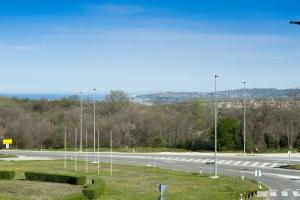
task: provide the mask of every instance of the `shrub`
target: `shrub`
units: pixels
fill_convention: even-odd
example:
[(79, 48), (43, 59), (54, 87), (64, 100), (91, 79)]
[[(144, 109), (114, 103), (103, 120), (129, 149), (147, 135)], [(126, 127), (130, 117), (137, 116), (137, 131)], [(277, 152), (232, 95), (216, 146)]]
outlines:
[(65, 196), (61, 198), (56, 199), (58, 200), (87, 200), (87, 199), (83, 193), (75, 193), (73, 194), (72, 194)]
[(5, 179), (10, 180), (14, 178), (15, 176), (15, 171), (0, 171), (0, 179)]
[(81, 185), (85, 184), (86, 180), (86, 177), (84, 176), (65, 175), (63, 174), (51, 174), (39, 172), (25, 172), (25, 178), (30, 181), (42, 181), (49, 182), (62, 183), (66, 183), (76, 185)]
[(92, 180), (92, 184), (84, 186), (82, 192), (89, 200), (93, 199), (94, 200), (99, 198), (104, 194), (105, 190), (105, 181), (102, 179), (100, 178), (96, 178)]
[(281, 135), (279, 142), (279, 144), (280, 148), (284, 148), (288, 147), (288, 142), (289, 144), (288, 137), (285, 135)]

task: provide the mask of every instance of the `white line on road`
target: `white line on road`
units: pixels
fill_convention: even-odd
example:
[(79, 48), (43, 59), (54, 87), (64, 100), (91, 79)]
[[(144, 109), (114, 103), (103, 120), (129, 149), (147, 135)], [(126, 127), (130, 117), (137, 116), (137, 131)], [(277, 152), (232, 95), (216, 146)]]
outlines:
[(261, 167), (265, 167), (270, 163), (265, 163), (261, 165)]
[(269, 167), (274, 168), (278, 166), (278, 164), (276, 163), (273, 164)]
[(272, 197), (278, 196), (277, 195), (276, 191), (271, 191), (270, 194), (271, 198)]
[(225, 160), (222, 160), (218, 161), (218, 164), (222, 164), (226, 161)]
[(227, 161), (225, 164), (227, 165), (231, 163), (233, 161), (231, 160)]
[(245, 166), (249, 164), (251, 162), (247, 161), (242, 165)]
[(287, 197), (288, 196), (288, 192), (287, 191), (283, 191), (281, 192), (282, 196)]
[(295, 196), (299, 197), (300, 195), (299, 191), (293, 191), (293, 196)]
[(237, 165), (241, 163), (243, 161), (238, 161), (233, 164), (233, 165)]

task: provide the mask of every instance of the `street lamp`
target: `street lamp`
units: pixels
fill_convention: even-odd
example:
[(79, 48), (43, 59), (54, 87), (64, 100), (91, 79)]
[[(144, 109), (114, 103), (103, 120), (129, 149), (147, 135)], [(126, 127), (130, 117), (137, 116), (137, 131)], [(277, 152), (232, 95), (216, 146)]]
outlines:
[(83, 123), (82, 110), (83, 112), (82, 107), (82, 92), (80, 92), (80, 152), (82, 152), (82, 141), (83, 137), (82, 139), (83, 129)]
[(96, 144), (95, 140), (96, 130), (96, 103), (95, 96), (96, 90), (94, 87), (93, 92), (94, 90), (93, 97), (94, 113), (94, 130), (93, 134), (94, 132), (93, 137), (94, 137), (93, 140), (93, 149), (94, 147), (93, 154), (93, 163), (96, 163), (95, 156), (95, 152)]
[(300, 25), (300, 21), (291, 21), (288, 23), (292, 24), (296, 24)]
[(215, 105), (215, 155), (214, 153), (215, 160), (214, 173), (214, 177), (212, 178), (218, 178), (217, 167), (217, 119), (218, 115), (217, 110), (217, 78), (220, 76), (216, 75), (214, 76), (215, 80), (215, 103), (214, 101)]
[(243, 112), (244, 118), (243, 116), (244, 120), (244, 126), (243, 130), (244, 136), (244, 155), (246, 155), (246, 94), (245, 96), (246, 92), (245, 94), (246, 82), (244, 81), (242, 82), (244, 86), (243, 93), (244, 100), (243, 105), (244, 103), (243, 107), (244, 107)]

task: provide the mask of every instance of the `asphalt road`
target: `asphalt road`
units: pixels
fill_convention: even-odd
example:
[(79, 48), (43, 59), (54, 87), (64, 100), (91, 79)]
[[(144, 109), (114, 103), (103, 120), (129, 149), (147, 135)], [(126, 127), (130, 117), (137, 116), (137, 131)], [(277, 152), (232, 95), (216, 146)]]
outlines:
[[(278, 168), (289, 163), (287, 155), (282, 154), (258, 155), (250, 155), (246, 156), (234, 154), (219, 154), (218, 159), (218, 171), (219, 175), (234, 176), (244, 176), (247, 178), (259, 181), (268, 186), (270, 190), (267, 195), (267, 199), (275, 200), (288, 199), (300, 199), (300, 172), (295, 170), (290, 170)], [(213, 154), (205, 153), (112, 153), (113, 163), (145, 166), (152, 167), (156, 166), (162, 168), (179, 170), (184, 171), (196, 172), (200, 173), (200, 169), (204, 173), (213, 174), (214, 165)], [(46, 158), (64, 158), (64, 152), (50, 151), (23, 151), (19, 150), (15, 151), (10, 151), (4, 150), (0, 152), (24, 156)], [(97, 160), (98, 153), (96, 153), (94, 158), (93, 153), (79, 153), (77, 155), (78, 160), (85, 160), (87, 157), (90, 161)], [(99, 154), (100, 162), (110, 162), (110, 153), (104, 152)], [(300, 164), (300, 154), (294, 154), (291, 163), (296, 164)], [(254, 173), (256, 169), (260, 169), (262, 172), (262, 177), (255, 177)], [(67, 159), (74, 159), (74, 152), (67, 152)]]

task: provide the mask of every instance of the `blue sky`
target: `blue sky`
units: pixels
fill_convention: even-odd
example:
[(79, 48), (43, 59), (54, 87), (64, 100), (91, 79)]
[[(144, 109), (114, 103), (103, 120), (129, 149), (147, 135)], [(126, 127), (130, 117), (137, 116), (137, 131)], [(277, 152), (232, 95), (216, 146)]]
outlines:
[(95, 87), (104, 92), (114, 89), (120, 89), (129, 92), (186, 91), (213, 91), (213, 75), (217, 72), (221, 77), (218, 82), (218, 89), (223, 90), (240, 88), (242, 79), (247, 81), (247, 87), (256, 88), (292, 88), (299, 87), (300, 61), (300, 26), (287, 24), (289, 20), (300, 19), (300, 2), (291, 0), (282, 1), (272, 0), (221, 0), (217, 1), (191, 0), (135, 0), (130, 1), (62, 0), (13, 0), (0, 3), (0, 93), (74, 93), (80, 91), (89, 91)]

